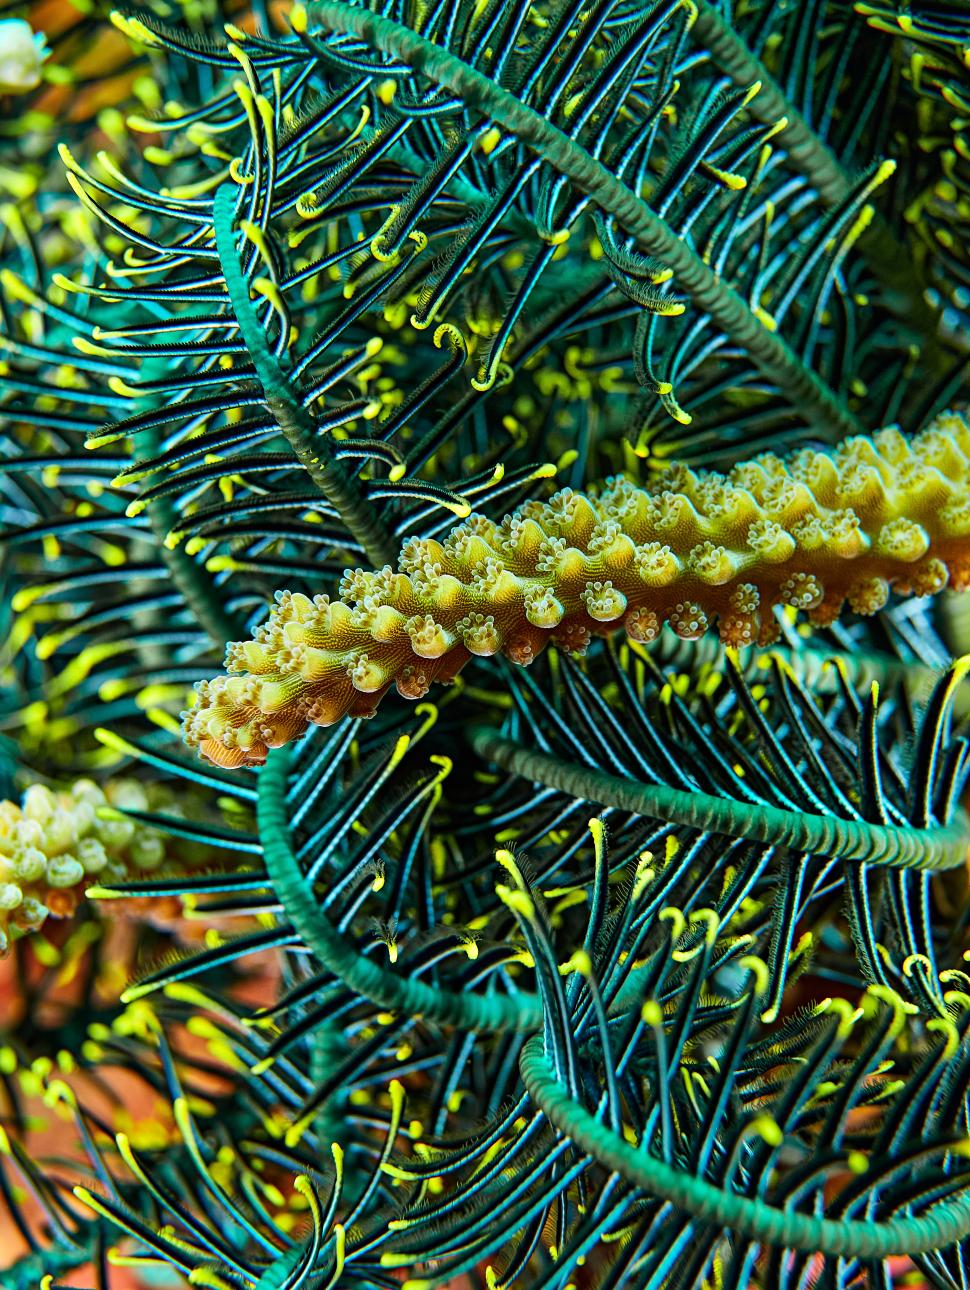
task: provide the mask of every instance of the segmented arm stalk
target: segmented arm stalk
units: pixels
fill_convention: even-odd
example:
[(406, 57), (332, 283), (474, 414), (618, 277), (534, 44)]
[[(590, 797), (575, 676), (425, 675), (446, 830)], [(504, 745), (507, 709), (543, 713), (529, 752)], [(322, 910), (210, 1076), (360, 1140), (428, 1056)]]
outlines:
[(561, 760), (557, 757), (522, 747), (489, 728), (477, 727), (470, 732), (470, 743), (478, 755), (521, 777), (598, 804), (734, 838), (743, 838), (816, 854), (889, 867), (944, 870), (966, 865), (970, 846), (970, 822), (961, 810), (951, 823), (924, 829), (887, 826), (743, 802), (699, 792), (688, 792), (661, 785), (648, 785)]
[(520, 1072), (531, 1097), (555, 1127), (606, 1168), (654, 1198), (660, 1198), (699, 1219), (723, 1227), (762, 1244), (859, 1259), (880, 1259), (899, 1254), (915, 1254), (941, 1249), (970, 1235), (970, 1192), (936, 1205), (928, 1214), (892, 1218), (885, 1221), (835, 1220), (777, 1208), (763, 1200), (725, 1191), (706, 1180), (687, 1173), (632, 1146), (574, 1101), (556, 1080), (545, 1057), (541, 1040), (536, 1036), (527, 1042), (520, 1057)]
[[(754, 117), (770, 127), (784, 119), (786, 124), (775, 137), (784, 145), (794, 165), (810, 179), (826, 206), (836, 207), (850, 195), (852, 184), (837, 157), (788, 99), (767, 68), (707, 0), (694, 0), (698, 15), (691, 29), (691, 36), (710, 53), (716, 63), (742, 89), (760, 81), (761, 89), (747, 107)], [(940, 373), (948, 362), (937, 340), (940, 316), (926, 301), (922, 292), (914, 288), (912, 256), (900, 245), (882, 215), (878, 211), (859, 239), (859, 248), (873, 271), (888, 290), (887, 305), (910, 327), (920, 331), (927, 339), (921, 356), (927, 369)]]
[(99, 1220), (95, 1220), (77, 1235), (77, 1244), (71, 1245), (55, 1244), (44, 1249), (25, 1254), (4, 1268), (0, 1270), (0, 1285), (5, 1290), (34, 1290), (44, 1284), (46, 1277), (57, 1277), (74, 1270), (89, 1262), (96, 1247), (99, 1231), (104, 1229), (104, 1224)]
[(518, 996), (459, 994), (399, 975), (364, 957), (349, 946), (320, 911), (290, 843), (286, 798), (287, 774), (290, 760), (288, 750), (280, 749), (273, 752), (259, 776), (257, 818), (266, 867), (286, 916), (323, 965), (351, 990), (385, 1009), (470, 1031), (537, 1030), (541, 1024), (541, 1011), (536, 997), (527, 993)]
[[(219, 653), (223, 652), (227, 643), (239, 635), (245, 624), (226, 610), (208, 572), (180, 545), (174, 547), (167, 542), (167, 536), (176, 523), (176, 513), (171, 498), (163, 494), (154, 499), (148, 510), (148, 518), (162, 558), (170, 576), (191, 610)], [(158, 451), (159, 435), (153, 427), (145, 436), (145, 453), (152, 457)]]
[(234, 183), (226, 182), (217, 190), (213, 211), (216, 244), (234, 313), (265, 394), (266, 403), (295, 454), (319, 490), (332, 506), (372, 563), (380, 566), (393, 558), (394, 547), (374, 508), (366, 499), (357, 478), (329, 454), (325, 440), (318, 433), (312, 418), (303, 406), (269, 347), (261, 324), (250, 299), (248, 283), (241, 272), (235, 242), (233, 219), (238, 188)]
[[(319, 909), (292, 847), (287, 812), (287, 779), (291, 758), (287, 748), (273, 750), (260, 772), (258, 784), (257, 820), (266, 868), (288, 920), (324, 966), (347, 987), (385, 1009), (471, 1031), (536, 1031), (542, 1024), (542, 1005), (537, 995), (522, 991), (513, 996), (457, 993), (401, 976), (362, 956), (348, 946)], [(610, 1006), (610, 1015), (618, 1015), (640, 1005), (645, 967), (633, 968)]]
[(669, 267), (680, 289), (754, 360), (759, 369), (826, 438), (861, 432), (861, 424), (830, 388), (795, 353), (779, 335), (768, 330), (736, 291), (719, 278), (684, 240), (641, 199), (574, 140), (492, 80), (452, 54), (388, 18), (338, 0), (327, 0), (309, 6), (313, 19), (328, 30), (355, 35), (385, 54), (392, 54), (429, 79), (451, 90), (470, 106), (522, 141), (597, 203), (607, 213), (648, 252)]

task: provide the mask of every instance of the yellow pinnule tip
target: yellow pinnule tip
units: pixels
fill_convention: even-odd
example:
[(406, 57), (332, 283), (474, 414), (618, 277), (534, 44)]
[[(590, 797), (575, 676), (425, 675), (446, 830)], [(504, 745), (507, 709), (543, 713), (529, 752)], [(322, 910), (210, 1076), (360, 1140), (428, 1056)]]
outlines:
[(128, 384), (120, 376), (111, 376), (108, 380), (109, 388), (115, 393), (127, 398), (139, 398), (143, 396), (143, 392), (136, 388)]
[(136, 985), (130, 987), (123, 991), (120, 997), (120, 1001), (124, 1004), (129, 1004), (154, 992), (155, 987), (151, 985)]

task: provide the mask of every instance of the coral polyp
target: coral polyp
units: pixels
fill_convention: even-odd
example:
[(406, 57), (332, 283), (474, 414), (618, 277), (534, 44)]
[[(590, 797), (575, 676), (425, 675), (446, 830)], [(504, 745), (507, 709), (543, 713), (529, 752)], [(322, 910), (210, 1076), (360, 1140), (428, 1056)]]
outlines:
[(500, 523), (475, 514), (440, 540), (415, 538), (404, 543), (398, 570), (348, 570), (340, 584), (341, 600), (284, 592), (251, 641), (228, 645), (227, 675), (199, 683), (197, 704), (184, 715), (184, 738), (212, 762), (227, 767), (262, 763), (269, 751), (301, 735), (310, 724), (329, 726), (346, 715), (369, 717), (392, 684), (408, 700), (422, 699), (433, 681), (450, 682), (472, 658), (500, 654), (526, 666), (550, 643), (583, 653), (591, 638), (623, 628), (634, 641), (652, 642), (666, 624), (683, 639), (696, 639), (715, 626), (724, 645), (770, 644), (781, 634), (775, 610), (787, 605), (820, 626), (835, 621), (845, 603), (857, 614), (872, 615), (885, 606), (891, 590), (922, 596), (970, 586), (970, 426), (962, 415), (949, 413), (909, 441), (895, 428), (848, 440), (832, 452), (804, 449), (784, 459), (769, 453), (734, 466), (726, 476), (672, 464), (645, 488), (616, 476), (591, 495), (563, 489), (547, 502), (529, 501)]
[(27, 788), (21, 803), (0, 800), (0, 954), (7, 952), (10, 941), (42, 927), (48, 917), (59, 919), (73, 915), (87, 887), (111, 889), (114, 885), (153, 875), (168, 877), (212, 864), (212, 854), (201, 846), (183, 843), (173, 847), (171, 838), (141, 822), (138, 817), (161, 805), (170, 823), (177, 823), (183, 811), (170, 792), (156, 785), (147, 789), (134, 779), (108, 779), (103, 786), (89, 779), (77, 779), (67, 791), (54, 791), (40, 783)]

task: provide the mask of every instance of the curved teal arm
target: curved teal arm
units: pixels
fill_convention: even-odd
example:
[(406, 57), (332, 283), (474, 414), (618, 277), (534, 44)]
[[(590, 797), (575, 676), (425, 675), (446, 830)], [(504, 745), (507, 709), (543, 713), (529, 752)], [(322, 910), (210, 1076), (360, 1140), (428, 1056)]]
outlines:
[(965, 866), (970, 852), (970, 821), (961, 809), (950, 823), (925, 829), (889, 826), (747, 803), (702, 792), (690, 792), (615, 776), (524, 747), (486, 727), (475, 727), (470, 734), (471, 747), (482, 757), (520, 776), (586, 800), (642, 815), (736, 838), (744, 838), (821, 855), (891, 867), (943, 870)]
[(535, 995), (460, 994), (404, 977), (359, 954), (337, 932), (318, 907), (291, 845), (286, 800), (287, 774), (290, 762), (287, 748), (273, 749), (258, 777), (257, 821), (267, 870), (288, 919), (324, 966), (356, 993), (385, 1009), (472, 1031), (516, 1030), (535, 1031), (542, 1025), (541, 1006)]
[(553, 1125), (603, 1166), (650, 1195), (665, 1200), (682, 1211), (763, 1244), (834, 1256), (874, 1259), (939, 1250), (970, 1235), (970, 1191), (919, 1216), (894, 1218), (885, 1221), (833, 1220), (772, 1206), (763, 1200), (725, 1191), (708, 1181), (685, 1172), (629, 1144), (571, 1098), (555, 1078), (545, 1058), (541, 1040), (535, 1036), (526, 1043), (520, 1058), (520, 1071), (529, 1094)]

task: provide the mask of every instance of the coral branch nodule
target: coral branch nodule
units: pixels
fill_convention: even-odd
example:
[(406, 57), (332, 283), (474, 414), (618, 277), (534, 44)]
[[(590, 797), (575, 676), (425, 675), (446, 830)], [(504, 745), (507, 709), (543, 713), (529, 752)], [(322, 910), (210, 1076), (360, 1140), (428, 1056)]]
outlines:
[(714, 625), (730, 647), (770, 643), (779, 632), (773, 609), (789, 605), (820, 625), (834, 621), (846, 601), (856, 613), (873, 614), (885, 604), (890, 591), (923, 595), (970, 586), (970, 425), (962, 415), (948, 412), (911, 440), (893, 428), (846, 440), (831, 452), (803, 449), (784, 459), (769, 453), (738, 464), (724, 477), (674, 464), (646, 488), (612, 477), (594, 496), (563, 489), (547, 502), (530, 501), (499, 523), (473, 514), (442, 541), (413, 538), (403, 545), (399, 570), (347, 570), (340, 585), (340, 600), (280, 592), (271, 615), (250, 640), (228, 645), (224, 675), (197, 684), (197, 704), (183, 716), (185, 740), (221, 767), (261, 764), (269, 751), (298, 737), (312, 724), (328, 725), (347, 715), (369, 717), (392, 684), (406, 699), (420, 699), (433, 681), (450, 682), (472, 656), (503, 655), (527, 666), (550, 643), (581, 652), (593, 636), (622, 628), (636, 641), (651, 642), (666, 624), (683, 638), (696, 638)]

